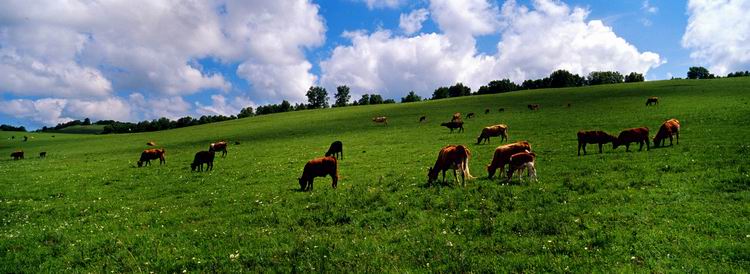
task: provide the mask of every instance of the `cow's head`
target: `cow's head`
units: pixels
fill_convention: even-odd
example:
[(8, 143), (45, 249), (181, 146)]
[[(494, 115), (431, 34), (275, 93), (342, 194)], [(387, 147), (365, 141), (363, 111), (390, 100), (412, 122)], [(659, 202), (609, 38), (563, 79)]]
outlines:
[(613, 144), (612, 148), (614, 149), (617, 149), (621, 144), (618, 138), (614, 138), (612, 141), (612, 146)]
[(192, 171), (195, 171), (198, 165), (195, 163), (191, 163), (190, 166)]
[(496, 168), (493, 168), (492, 165), (488, 165), (486, 166), (488, 174), (488, 179), (492, 179), (496, 171)]
[(138, 161), (137, 164), (138, 167), (142, 167), (143, 165), (143, 161)]
[(438, 174), (437, 170), (434, 170), (431, 166), (428, 170), (428, 183), (431, 184), (435, 181), (437, 180)]
[(306, 190), (307, 182), (305, 179), (304, 181), (302, 177), (299, 177), (298, 179), (301, 191), (305, 191)]

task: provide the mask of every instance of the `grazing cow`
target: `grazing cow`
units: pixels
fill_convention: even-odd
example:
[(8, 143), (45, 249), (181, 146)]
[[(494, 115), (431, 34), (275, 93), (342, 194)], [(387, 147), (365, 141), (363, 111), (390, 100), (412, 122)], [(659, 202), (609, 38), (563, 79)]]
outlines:
[(527, 107), (531, 110), (539, 110), (540, 106), (539, 104), (529, 104)]
[(234, 144), (236, 145), (240, 145), (240, 142), (239, 141), (235, 141)]
[(22, 151), (17, 151), (12, 153), (11, 152), (10, 157), (12, 157), (14, 161), (15, 160), (24, 159), (24, 152)]
[(459, 130), (458, 132), (460, 133), (464, 131), (463, 124), (463, 122), (459, 120), (457, 121), (453, 121), (445, 123), (441, 123), (441, 126), (444, 126), (450, 129), (451, 130), (450, 132), (452, 133), (454, 129), (458, 128)]
[(484, 141), (489, 144), (490, 137), (496, 137), (501, 136), (501, 142), (508, 139), (507, 130), (508, 130), (508, 126), (504, 124), (499, 124), (497, 125), (490, 126), (483, 128), (481, 133), (477, 140), (477, 145)]
[(659, 101), (658, 103), (659, 98), (657, 97), (650, 97), (647, 99), (646, 106), (653, 105), (658, 105)]
[(525, 151), (514, 154), (510, 157), (509, 168), (507, 172), (507, 182), (510, 182), (512, 180), (512, 176), (514, 172), (518, 171), (519, 179), (521, 178), (524, 168), (527, 172), (527, 176), (534, 181), (538, 181), (537, 179), (535, 167), (535, 160), (536, 156), (534, 152)]
[(381, 117), (376, 117), (372, 118), (372, 121), (376, 123), (382, 123), (386, 125), (386, 126), (388, 125), (387, 121), (387, 117), (383, 116), (379, 116)]
[(466, 117), (468, 119), (475, 117), (475, 113), (471, 112), (473, 113), (468, 113)]
[(338, 159), (338, 155), (340, 154), (340, 159), (344, 160), (343, 159), (343, 145), (341, 141), (334, 141), (330, 146), (328, 150), (325, 154), (326, 157), (333, 156), (333, 157)]
[(194, 157), (194, 161), (190, 165), (192, 171), (203, 171), (203, 165), (206, 164), (206, 171), (212, 170), (213, 166), (213, 163), (215, 155), (215, 151), (208, 150), (210, 151), (200, 151), (196, 153)]
[(456, 171), (457, 170), (461, 171), (462, 185), (465, 186), (466, 179), (473, 179), (474, 177), (470, 175), (469, 166), (470, 150), (466, 147), (462, 145), (450, 145), (441, 149), (434, 166), (428, 169), (428, 182), (430, 185), (437, 180), (439, 172), (442, 172), (443, 182), (445, 182), (445, 172), (449, 169), (453, 169), (454, 179), (458, 182)]
[(603, 144), (614, 142), (615, 138), (618, 138), (603, 131), (580, 131), (577, 133), (578, 141), (578, 157), (582, 148), (585, 156), (586, 152), (586, 144), (598, 144), (600, 153), (602, 153), (602, 148)]
[(40, 152), (39, 155), (40, 158), (46, 158), (46, 152)]
[(501, 108), (497, 111), (502, 112), (504, 112), (505, 109), (503, 108)]
[(496, 148), (491, 162), (488, 166), (487, 164), (488, 178), (492, 179), (497, 169), (500, 169), (500, 174), (504, 173), (504, 168), (506, 164), (510, 163), (510, 159), (512, 155), (521, 152), (528, 150), (531, 151), (531, 145), (526, 141), (520, 141), (515, 143), (503, 145)]
[(630, 143), (635, 142), (640, 143), (639, 151), (641, 151), (644, 143), (646, 144), (648, 150), (650, 150), (650, 146), (648, 134), (649, 134), (649, 129), (645, 127), (635, 128), (628, 129), (621, 131), (618, 137), (613, 142), (613, 149), (615, 149), (621, 145), (625, 145), (627, 151), (629, 151), (629, 147)]
[(300, 187), (302, 191), (313, 191), (313, 182), (315, 177), (319, 177), (332, 176), (332, 186), (335, 190), (339, 178), (338, 173), (337, 162), (336, 158), (332, 157), (319, 157), (321, 158), (316, 158), (307, 162), (304, 168), (302, 176), (298, 178)]
[(209, 151), (215, 151), (213, 152), (220, 151), (222, 152), (222, 157), (225, 157), (227, 154), (227, 143), (224, 141), (218, 141), (220, 142), (212, 143), (210, 144)]
[(490, 109), (489, 108), (485, 110), (485, 114), (489, 114), (490, 113)]
[(568, 103), (567, 106), (569, 109), (571, 107), (571, 103)]
[(451, 122), (452, 121), (460, 121), (461, 119), (461, 113), (459, 112), (457, 112), (453, 114)]
[(165, 149), (147, 149), (142, 152), (142, 153), (138, 162), (137, 163), (138, 167), (143, 167), (145, 162), (146, 166), (150, 165), (150, 160), (160, 159), (160, 165), (166, 163), (165, 156)]
[(145, 144), (148, 146), (156, 146), (156, 143), (154, 141), (150, 141)]
[(663, 143), (666, 138), (669, 138), (670, 142), (670, 146), (672, 145), (673, 137), (671, 136), (676, 136), (677, 144), (679, 144), (679, 136), (680, 124), (677, 119), (669, 119), (662, 124), (659, 130), (656, 135), (653, 139), (654, 145), (656, 147), (662, 146)]
[(419, 119), (419, 121), (420, 123), (425, 121), (426, 120), (426, 116), (421, 116)]
[(23, 136), (23, 142), (27, 142), (28, 140), (28, 136)]

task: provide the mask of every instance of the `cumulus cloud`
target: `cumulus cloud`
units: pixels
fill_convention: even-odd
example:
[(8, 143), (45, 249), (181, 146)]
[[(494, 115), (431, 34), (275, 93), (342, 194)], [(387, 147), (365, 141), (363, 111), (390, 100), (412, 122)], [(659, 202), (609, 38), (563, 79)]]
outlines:
[[(601, 70), (614, 70), (626, 73), (634, 71), (644, 73), (664, 62), (657, 53), (649, 52), (640, 52), (634, 46), (615, 34), (613, 30), (598, 20), (586, 20), (589, 11), (581, 8), (572, 8), (556, 1), (536, 0), (531, 8), (508, 1), (500, 9), (485, 1), (474, 1), (464, 6), (458, 5), (451, 1), (439, 1), (430, 3), (431, 18), (436, 21), (442, 33), (425, 33), (414, 36), (397, 36), (386, 30), (382, 30), (371, 33), (351, 32), (346, 35), (352, 44), (335, 47), (330, 58), (321, 62), (322, 73), (321, 82), (326, 88), (331, 89), (338, 85), (350, 85), (353, 94), (377, 92), (389, 98), (397, 98), (414, 89), (423, 96), (430, 96), (433, 89), (437, 87), (462, 82), (475, 90), (492, 80), (506, 78), (519, 82), (524, 80), (543, 77), (557, 69), (564, 69), (580, 74)], [(494, 55), (478, 54), (474, 37), (499, 33), (502, 40), (497, 44), (498, 52)]]
[(425, 9), (418, 9), (413, 11), (408, 14), (401, 14), (400, 17), (399, 26), (405, 34), (410, 35), (415, 33), (421, 30), (423, 22), (428, 19), (429, 11)]
[(654, 14), (658, 13), (658, 7), (651, 5), (649, 0), (644, 0), (642, 3), (641, 9), (644, 11), (646, 11), (648, 13)]
[(99, 100), (69, 99), (47, 98), (34, 100), (22, 99), (17, 99), (5, 101), (0, 101), (0, 112), (4, 114), (29, 121), (35, 125), (54, 125), (83, 117), (87, 117), (97, 120), (105, 119), (128, 120), (131, 118), (131, 109), (129, 104), (121, 99), (112, 97)]
[(404, 1), (405, 0), (358, 0), (365, 3), (369, 9), (382, 8), (396, 8), (400, 6)]
[(687, 3), (689, 16), (687, 28), (682, 38), (682, 46), (691, 50), (691, 59), (708, 65), (711, 72), (719, 75), (723, 75), (734, 71), (750, 69), (750, 45), (747, 40), (750, 35), (750, 18), (746, 14), (750, 7), (750, 1), (742, 0), (724, 0), (720, 1), (700, 0), (692, 0)]
[(198, 114), (203, 115), (225, 115), (223, 116), (237, 115), (241, 109), (248, 106), (255, 105), (252, 101), (246, 98), (240, 97), (236, 97), (231, 100), (227, 100), (224, 96), (219, 94), (211, 95), (212, 105), (203, 105), (196, 101), (197, 110)]

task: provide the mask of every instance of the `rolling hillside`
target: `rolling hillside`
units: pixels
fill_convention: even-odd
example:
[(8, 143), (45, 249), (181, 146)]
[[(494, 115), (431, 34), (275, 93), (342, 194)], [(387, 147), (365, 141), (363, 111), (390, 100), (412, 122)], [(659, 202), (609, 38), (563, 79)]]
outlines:
[[(351, 107), (275, 114), (160, 132), (119, 135), (31, 134), (29, 143), (8, 137), (19, 133), (0, 132), (0, 151), (6, 155), (21, 148), (28, 159), (13, 162), (6, 156), (0, 163), (0, 272), (183, 272), (290, 271), (375, 272), (556, 272), (625, 271), (654, 272), (723, 272), (750, 271), (750, 97), (750, 78), (706, 80), (677, 80), (564, 89), (526, 91), (415, 103)], [(508, 124), (511, 141), (528, 140), (537, 154), (538, 182), (487, 180), (485, 168), (500, 140), (492, 137), (490, 145), (475, 145), (481, 127), (499, 123)], [(589, 155), (576, 157), (576, 131), (583, 129), (600, 129), (615, 134), (624, 128), (648, 126), (653, 137), (662, 121), (675, 117), (683, 123), (679, 145), (645, 151), (606, 148), (602, 155), (590, 144)], [(467, 144), (471, 151), (470, 170), (477, 178), (463, 188), (452, 183), (429, 187), (425, 177), (440, 148), (448, 144)], [(334, 139), (344, 141), (344, 158), (339, 164), (341, 178), (335, 190), (330, 187), (331, 178), (317, 178), (314, 192), (299, 192), (297, 180), (306, 161), (323, 154)], [(223, 139), (230, 141), (228, 157), (216, 159), (213, 172), (190, 172), (189, 165), (195, 152), (207, 149), (210, 142)], [(167, 151), (167, 165), (135, 168), (135, 161), (151, 139)], [(475, 112), (478, 117), (465, 120), (465, 133), (450, 133), (438, 123), (450, 120), (452, 112)], [(381, 115), (389, 116), (389, 126), (372, 124), (370, 118)], [(647, 96), (660, 96), (659, 106), (644, 107)], [(540, 111), (528, 111), (526, 104), (540, 103)], [(421, 115), (427, 115), (427, 123), (416, 122)], [(46, 150), (46, 160), (34, 157)]]

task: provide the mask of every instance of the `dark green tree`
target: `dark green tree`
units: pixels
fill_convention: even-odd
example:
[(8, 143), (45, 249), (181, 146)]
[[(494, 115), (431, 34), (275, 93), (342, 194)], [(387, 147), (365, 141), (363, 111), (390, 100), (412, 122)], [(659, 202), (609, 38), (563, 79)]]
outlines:
[(487, 86), (481, 86), (479, 90), (478, 89), (478, 94), (491, 94), (507, 92), (514, 91), (520, 89), (518, 85), (508, 79), (501, 80), (494, 80), (489, 82)]
[(306, 95), (308, 99), (309, 108), (313, 109), (320, 108), (324, 108), (328, 107), (328, 101), (329, 97), (325, 88), (317, 86), (313, 87), (311, 86), (309, 90), (307, 91)]
[(710, 78), (711, 75), (708, 70), (704, 67), (690, 67), (686, 77), (689, 79), (706, 79)]
[(422, 100), (422, 98), (413, 91), (410, 91), (406, 96), (401, 98), (401, 103), (413, 102), (417, 102)]
[(625, 76), (625, 80), (623, 80), (627, 83), (634, 82), (641, 82), (645, 81), (643, 74), (634, 72), (631, 72), (631, 73)]
[(458, 97), (471, 95), (471, 89), (468, 87), (459, 82), (459, 83), (456, 84), (450, 87), (449, 88), (449, 96), (452, 97)]
[(439, 99), (448, 98), (449, 96), (449, 88), (447, 87), (439, 87), (433, 92), (432, 99)]
[(243, 118), (250, 117), (254, 115), (254, 112), (252, 107), (248, 107), (241, 109), (240, 113), (236, 116), (239, 118)]
[(616, 71), (593, 71), (595, 72), (590, 72), (587, 78), (588, 85), (614, 84), (621, 83), (624, 81), (624, 77), (620, 73)]
[(357, 101), (358, 105), (368, 105), (370, 101), (370, 95), (368, 94), (363, 94), (361, 98)]
[(337, 92), (334, 97), (335, 97), (335, 102), (333, 106), (336, 107), (342, 107), (347, 105), (351, 97), (350, 94), (350, 89), (349, 87), (344, 85), (345, 86), (338, 86), (337, 88)]
[(283, 100), (279, 107), (279, 112), (287, 112), (292, 110), (292, 105), (287, 100)]
[(549, 75), (550, 81), (550, 88), (556, 88), (569, 87), (582, 86), (584, 83), (584, 79), (577, 74), (573, 74), (565, 70), (558, 70)]
[(91, 125), (91, 122), (89, 118), (85, 118), (82, 124), (82, 125), (86, 126)]
[(377, 104), (381, 104), (383, 103), (383, 99), (381, 95), (377, 94), (371, 94), (369, 100), (369, 104), (373, 105)]

